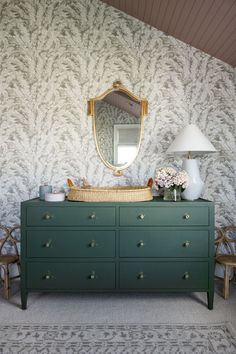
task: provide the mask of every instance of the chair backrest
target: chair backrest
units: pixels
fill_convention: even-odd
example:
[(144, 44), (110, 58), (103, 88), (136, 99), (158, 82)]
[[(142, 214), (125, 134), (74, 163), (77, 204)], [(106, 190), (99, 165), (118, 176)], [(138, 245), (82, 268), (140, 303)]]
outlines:
[[(17, 238), (16, 231), (16, 230), (20, 230), (20, 226), (7, 227), (0, 225), (0, 230), (2, 235), (0, 238), (0, 255), (12, 253), (12, 247), (14, 250), (14, 254), (18, 256), (19, 256), (19, 252), (17, 244), (21, 241)], [(9, 251), (10, 249), (10, 253)]]
[(216, 228), (216, 231), (218, 235), (217, 239), (215, 240), (216, 248), (216, 255), (221, 254), (228, 254), (235, 255), (236, 253), (236, 226), (234, 225), (229, 225), (231, 226), (227, 226), (220, 228)]

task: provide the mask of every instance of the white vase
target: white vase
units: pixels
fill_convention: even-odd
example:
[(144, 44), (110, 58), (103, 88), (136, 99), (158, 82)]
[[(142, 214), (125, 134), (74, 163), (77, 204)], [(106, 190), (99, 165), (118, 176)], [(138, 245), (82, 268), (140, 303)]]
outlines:
[(197, 159), (185, 159), (183, 162), (182, 168), (188, 173), (189, 178), (189, 182), (188, 186), (184, 191), (182, 194), (182, 198), (186, 200), (195, 200), (199, 198), (200, 198), (204, 188), (204, 183), (201, 178), (200, 176), (199, 169), (199, 163)]

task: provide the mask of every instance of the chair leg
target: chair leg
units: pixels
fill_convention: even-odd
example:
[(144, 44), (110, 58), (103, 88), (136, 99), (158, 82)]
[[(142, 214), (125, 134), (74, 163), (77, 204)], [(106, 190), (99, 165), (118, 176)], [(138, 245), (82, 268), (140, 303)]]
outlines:
[(8, 265), (4, 266), (2, 268), (4, 272), (4, 297), (8, 300), (10, 296), (10, 292), (9, 275), (9, 269)]
[(21, 276), (21, 269), (20, 262), (17, 262), (18, 272), (19, 272), (19, 276)]
[(236, 283), (236, 267), (233, 267), (233, 280), (232, 278), (233, 283)]
[(224, 283), (224, 289), (223, 293), (224, 299), (228, 299), (229, 297), (229, 270), (230, 270), (229, 266), (225, 265)]

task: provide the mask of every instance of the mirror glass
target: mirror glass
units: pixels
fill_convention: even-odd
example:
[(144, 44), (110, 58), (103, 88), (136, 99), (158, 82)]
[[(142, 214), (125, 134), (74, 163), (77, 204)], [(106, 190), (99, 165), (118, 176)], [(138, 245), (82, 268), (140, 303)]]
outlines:
[(125, 165), (130, 164), (135, 158), (138, 152), (141, 127), (141, 107), (140, 102), (136, 102), (131, 98), (122, 93), (117, 91), (109, 94), (101, 100), (95, 102), (96, 137), (97, 142), (101, 155), (105, 161), (119, 169)]
[(147, 100), (139, 98), (129, 91), (119, 82), (115, 82), (112, 87), (98, 97), (89, 100), (88, 105), (88, 112), (93, 118), (93, 127), (95, 142), (99, 155), (106, 166), (114, 170), (115, 175), (120, 175), (122, 170), (128, 167), (134, 160), (137, 156), (141, 141), (143, 121), (144, 116), (147, 114)]

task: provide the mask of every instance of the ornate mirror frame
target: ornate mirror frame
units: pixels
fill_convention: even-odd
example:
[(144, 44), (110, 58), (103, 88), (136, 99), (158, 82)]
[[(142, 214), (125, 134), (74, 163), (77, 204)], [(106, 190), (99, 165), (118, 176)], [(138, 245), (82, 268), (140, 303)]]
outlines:
[[(93, 132), (96, 148), (99, 155), (102, 161), (109, 169), (113, 170), (114, 176), (123, 176), (123, 170), (127, 169), (134, 161), (136, 158), (140, 149), (141, 142), (142, 138), (144, 121), (145, 116), (148, 114), (148, 101), (144, 98), (140, 98), (127, 89), (119, 80), (113, 83), (112, 87), (108, 89), (100, 95), (94, 98), (88, 99), (88, 115), (92, 117), (93, 121)], [(140, 103), (141, 108), (140, 119), (140, 134), (136, 157), (134, 159), (126, 164), (120, 167), (115, 166), (110, 163), (104, 159), (100, 151), (97, 139), (96, 130), (95, 103), (103, 99), (109, 94), (114, 91), (118, 91), (124, 93), (129, 97), (135, 101)]]

